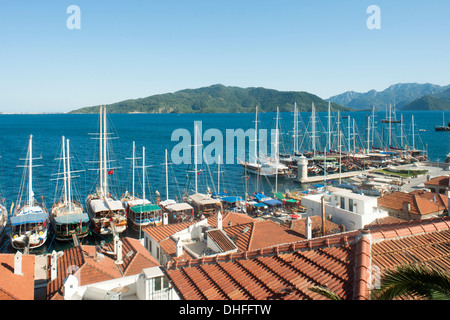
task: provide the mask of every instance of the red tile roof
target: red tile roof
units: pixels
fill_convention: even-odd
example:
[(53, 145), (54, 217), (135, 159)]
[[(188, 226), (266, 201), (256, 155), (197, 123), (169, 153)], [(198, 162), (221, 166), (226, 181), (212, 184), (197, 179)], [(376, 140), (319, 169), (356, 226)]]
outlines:
[(412, 221), (373, 226), (371, 230), (355, 231), (266, 248), (214, 257), (167, 264), (166, 272), (181, 298), (190, 300), (219, 299), (259, 300), (278, 299), (325, 299), (309, 290), (310, 286), (319, 285), (326, 286), (344, 299), (368, 299), (370, 293), (369, 272), (375, 264), (383, 272), (400, 264), (415, 263), (423, 263), (440, 270), (450, 271), (450, 217), (445, 217), (416, 221)]
[(450, 177), (444, 175), (442, 176), (435, 177), (424, 183), (425, 185), (440, 186), (445, 187), (449, 187), (450, 185)]
[[(138, 239), (126, 238), (121, 238), (123, 245), (122, 249), (123, 255), (123, 263), (119, 265), (115, 263), (115, 257), (106, 252), (113, 252), (114, 243), (108, 243), (99, 253), (103, 253), (104, 257), (99, 257), (95, 252), (99, 249), (95, 246), (89, 245), (84, 245), (64, 250), (64, 254), (58, 258), (57, 265), (57, 278), (49, 283), (47, 287), (47, 299), (63, 299), (62, 290), (63, 280), (68, 276), (70, 271), (75, 271), (81, 286), (131, 275), (139, 274), (143, 269), (160, 265), (158, 263), (144, 247), (140, 243)], [(50, 280), (50, 269), (47, 276)], [(48, 263), (50, 267), (50, 256)]]
[(378, 198), (378, 206), (395, 210), (402, 211), (405, 203), (410, 205), (409, 213), (417, 215), (425, 215), (429, 214), (442, 212), (448, 208), (448, 198), (428, 192), (418, 192), (406, 193), (397, 191), (383, 197)]
[(0, 300), (34, 300), (35, 270), (35, 255), (22, 254), (22, 271), (23, 275), (14, 274), (14, 254), (0, 254)]

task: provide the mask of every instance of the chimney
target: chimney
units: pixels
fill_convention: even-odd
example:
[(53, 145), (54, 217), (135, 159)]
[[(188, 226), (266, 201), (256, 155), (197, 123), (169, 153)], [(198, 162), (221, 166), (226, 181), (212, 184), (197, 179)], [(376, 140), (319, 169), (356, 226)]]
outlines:
[(168, 215), (165, 211), (163, 214), (163, 225), (168, 225)]
[(121, 264), (123, 263), (122, 256), (122, 242), (119, 237), (119, 236), (116, 235), (114, 238), (114, 252), (116, 256), (115, 264)]
[(14, 257), (14, 274), (19, 275), (23, 275), (22, 270), (22, 253), (19, 251), (17, 251)]
[(220, 211), (218, 211), (217, 216), (217, 229), (218, 229), (222, 230), (223, 224), (222, 215)]
[(176, 244), (176, 256), (179, 257), (183, 254), (183, 247), (181, 239), (181, 237), (179, 237)]
[(63, 292), (63, 296), (64, 300), (70, 300), (78, 290), (79, 284), (78, 278), (73, 275), (69, 275), (63, 282), (63, 289), (62, 287)]
[(55, 280), (57, 277), (57, 254), (55, 250), (53, 250), (51, 254), (51, 267), (51, 281)]
[(305, 235), (307, 240), (313, 239), (312, 238), (312, 222), (310, 217), (309, 216), (306, 218), (305, 227)]

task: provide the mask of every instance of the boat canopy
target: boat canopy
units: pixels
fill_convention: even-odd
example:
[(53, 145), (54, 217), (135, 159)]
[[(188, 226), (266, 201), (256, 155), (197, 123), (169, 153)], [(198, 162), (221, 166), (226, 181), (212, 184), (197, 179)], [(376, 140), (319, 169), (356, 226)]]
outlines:
[(168, 210), (172, 212), (175, 211), (193, 210), (192, 206), (187, 203), (175, 203), (170, 205), (169, 205), (165, 208)]
[(134, 213), (138, 213), (151, 212), (158, 211), (162, 209), (157, 205), (155, 204), (143, 204), (145, 205), (139, 204), (141, 205), (136, 205), (130, 208)]
[(219, 199), (214, 199), (203, 194), (198, 193), (190, 196), (190, 199), (194, 202), (199, 205), (218, 204), (220, 205), (221, 203)]
[(41, 213), (33, 214), (29, 214), (14, 216), (10, 218), (10, 222), (12, 226), (24, 224), (29, 223), (40, 223), (45, 221), (49, 215), (48, 213), (43, 212)]
[(229, 197), (225, 197), (221, 198), (221, 200), (229, 203), (233, 203), (243, 200), (239, 197), (235, 196), (227, 196)]
[(107, 211), (123, 210), (124, 209), (122, 205), (121, 201), (117, 200), (108, 199), (105, 201), (101, 199), (95, 199), (91, 201), (92, 208), (94, 212), (98, 212)]
[(82, 222), (86, 222), (89, 221), (89, 217), (87, 213), (82, 213), (80, 214), (72, 214), (54, 218), (56, 223), (59, 224), (74, 224)]
[(265, 198), (266, 198), (268, 197), (261, 193), (255, 193), (254, 197), (259, 201), (260, 201)]
[(282, 203), (281, 201), (274, 199), (268, 199), (270, 200), (265, 200), (262, 202), (268, 205), (271, 206), (281, 205)]
[(285, 199), (285, 197), (282, 193), (278, 192), (273, 195), (278, 199), (281, 200)]
[(251, 205), (255, 206), (253, 207), (266, 207), (268, 206), (264, 203), (256, 203)]

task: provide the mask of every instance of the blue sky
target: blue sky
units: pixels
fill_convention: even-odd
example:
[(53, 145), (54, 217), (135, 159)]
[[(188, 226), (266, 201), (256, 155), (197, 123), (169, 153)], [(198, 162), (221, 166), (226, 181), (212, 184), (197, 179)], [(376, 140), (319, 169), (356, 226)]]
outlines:
[[(281, 90), (308, 91), (324, 98), (350, 90), (365, 92), (372, 89), (383, 90), (392, 84), (402, 82), (432, 83), (442, 85), (450, 84), (450, 2), (441, 0), (397, 1), (365, 0), (332, 1), (320, 0), (236, 1), (194, 0), (124, 1), (44, 0), (38, 1), (0, 0), (0, 112), (64, 112), (86, 106), (111, 103), (132, 98), (137, 98), (189, 88), (197, 88), (218, 83), (231, 86), (271, 88)], [(66, 20), (71, 16), (65, 12), (70, 5), (77, 5), (81, 11), (81, 30), (71, 30), (66, 27)], [(365, 23), (370, 16), (366, 11), (370, 5), (378, 5), (381, 11), (381, 30), (369, 30)]]

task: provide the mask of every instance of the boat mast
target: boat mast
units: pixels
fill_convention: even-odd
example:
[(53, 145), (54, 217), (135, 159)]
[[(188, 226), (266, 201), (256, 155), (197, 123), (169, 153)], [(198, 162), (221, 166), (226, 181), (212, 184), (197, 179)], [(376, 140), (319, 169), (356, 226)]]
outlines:
[(329, 102), (328, 109), (328, 149), (330, 152), (331, 148), (331, 102)]
[(165, 149), (165, 170), (166, 186), (166, 200), (170, 199), (169, 198), (168, 185), (168, 170), (167, 153), (167, 149)]
[(316, 134), (315, 129), (316, 131), (315, 124), (315, 120), (316, 122), (315, 115), (315, 110), (314, 101), (312, 104), (312, 112), (311, 116), (312, 128), (312, 146), (313, 156), (315, 156), (316, 148), (316, 144), (315, 137), (316, 139)]
[(70, 141), (71, 140), (67, 139), (66, 148), (67, 146), (67, 178), (68, 192), (68, 196), (69, 212), (71, 212), (72, 208), (71, 189), (71, 184), (70, 159), (69, 147)]
[(372, 117), (368, 116), (368, 127), (367, 142), (367, 152), (369, 152), (370, 148), (370, 130), (371, 118)]
[(143, 206), (145, 203), (145, 167), (145, 147), (143, 147), (142, 150), (143, 150), (142, 153), (143, 153), (142, 158), (143, 163), (142, 166), (142, 171), (143, 179), (142, 177), (143, 185)]
[(103, 147), (103, 159), (104, 163), (103, 167), (104, 183), (104, 196), (106, 197), (108, 193), (108, 189), (107, 172), (107, 151), (106, 153), (107, 148), (106, 147), (107, 141), (106, 132), (107, 134), (106, 111), (106, 107), (104, 107), (103, 110), (103, 140), (104, 138)]
[(415, 150), (415, 139), (414, 124), (414, 115), (412, 115), (412, 136), (413, 146), (413, 150)]
[(339, 182), (341, 185), (341, 157), (342, 159), (341, 150), (341, 140), (340, 123), (340, 112), (338, 109), (338, 119), (337, 123), (338, 141), (339, 159)]
[(349, 114), (348, 119), (348, 153), (352, 152), (351, 151), (351, 138), (350, 127), (351, 129), (350, 122), (351, 117)]
[(298, 152), (298, 114), (297, 105), (295, 101), (294, 110), (294, 154), (295, 156)]
[(135, 141), (133, 141), (132, 150), (132, 199), (135, 199)]
[(220, 153), (218, 156), (218, 182), (217, 191), (219, 195), (220, 192), (220, 171), (221, 173), (220, 168)]
[(392, 113), (391, 107), (391, 103), (389, 106), (389, 116), (388, 120), (389, 124), (389, 136), (388, 140), (389, 142), (388, 149), (390, 149), (391, 145), (391, 138), (392, 122), (392, 116), (391, 111)]
[(32, 144), (32, 135), (30, 135), (29, 142), (28, 150), (29, 158), (29, 175), (28, 194), (28, 206), (30, 207), (32, 206), (34, 201), (32, 187)]
[(67, 195), (67, 178), (66, 159), (65, 142), (65, 138), (66, 137), (62, 136), (62, 152), (63, 170), (63, 180), (64, 190), (63, 199), (63, 203), (67, 205), (68, 198)]
[(276, 173), (275, 171), (276, 177), (276, 187), (275, 192), (277, 192), (278, 184), (278, 166), (279, 162), (278, 147), (278, 138), (279, 140), (278, 133), (278, 127), (279, 111), (279, 107), (277, 107), (276, 127), (275, 144), (275, 167)]
[(195, 193), (199, 192), (198, 191), (198, 187), (197, 170), (197, 138), (198, 140), (197, 133), (197, 124), (195, 124), (194, 133), (194, 163), (195, 169), (194, 167), (195, 183)]
[(103, 174), (103, 130), (102, 125), (103, 127), (102, 110), (102, 106), (100, 106), (99, 117), (100, 121), (99, 130), (99, 169), (100, 183), (100, 187), (101, 197), (104, 198), (104, 193)]
[(258, 120), (258, 108), (256, 105), (255, 120), (255, 137), (254, 154), (254, 163), (257, 164), (258, 154), (257, 152), (258, 148), (258, 124), (257, 126)]

